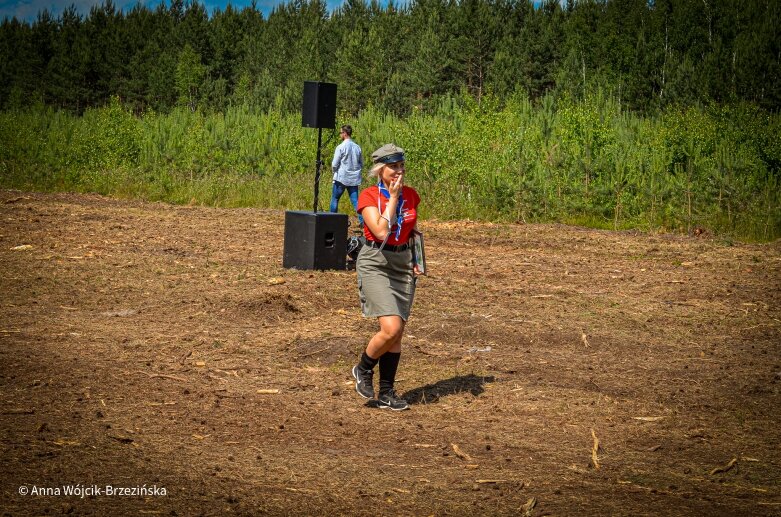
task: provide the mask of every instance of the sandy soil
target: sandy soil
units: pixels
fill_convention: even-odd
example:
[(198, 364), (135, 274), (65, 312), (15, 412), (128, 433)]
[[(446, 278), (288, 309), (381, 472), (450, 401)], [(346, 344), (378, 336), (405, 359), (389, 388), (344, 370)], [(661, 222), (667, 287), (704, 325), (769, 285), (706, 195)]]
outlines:
[[(283, 211), (181, 207), (69, 194), (49, 195), (0, 191), (0, 471), (3, 511), (9, 515), (73, 514), (246, 515), (780, 515), (781, 507), (781, 243), (730, 246), (718, 239), (599, 231), (554, 225), (511, 225), (423, 221), (432, 275), (421, 279), (399, 369), (398, 389), (412, 404), (411, 411), (397, 413), (368, 406), (354, 391), (349, 372), (377, 324), (360, 316), (354, 272), (284, 270), (282, 266)], [(78, 485), (104, 491), (84, 497), (39, 493)], [(106, 487), (139, 488), (140, 495), (107, 495)]]

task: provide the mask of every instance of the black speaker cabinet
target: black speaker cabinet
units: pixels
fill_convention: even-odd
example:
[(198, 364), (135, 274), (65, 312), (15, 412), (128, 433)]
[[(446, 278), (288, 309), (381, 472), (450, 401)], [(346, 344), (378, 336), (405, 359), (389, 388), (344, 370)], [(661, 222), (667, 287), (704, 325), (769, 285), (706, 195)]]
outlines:
[(345, 270), (346, 265), (348, 216), (344, 214), (325, 212), (285, 211), (283, 267), (296, 269), (337, 270)]
[(332, 83), (304, 81), (304, 89), (302, 113), (302, 126), (316, 128), (335, 128), (336, 102), (337, 85)]

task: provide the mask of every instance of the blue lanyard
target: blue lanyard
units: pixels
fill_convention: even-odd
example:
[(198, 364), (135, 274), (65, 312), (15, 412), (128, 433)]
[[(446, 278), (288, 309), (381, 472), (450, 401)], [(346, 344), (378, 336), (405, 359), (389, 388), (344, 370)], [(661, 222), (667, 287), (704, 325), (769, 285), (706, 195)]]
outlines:
[[(394, 234), (394, 238), (398, 240), (400, 236), (403, 222), (402, 211), (404, 200), (402, 194), (400, 193), (396, 210), (396, 220), (395, 231), (392, 227), (390, 231)], [(388, 199), (390, 198), (390, 194), (388, 190), (381, 181), (378, 184), (378, 188), (380, 195)], [(378, 209), (382, 215), (381, 204), (380, 206), (381, 197), (378, 195)]]

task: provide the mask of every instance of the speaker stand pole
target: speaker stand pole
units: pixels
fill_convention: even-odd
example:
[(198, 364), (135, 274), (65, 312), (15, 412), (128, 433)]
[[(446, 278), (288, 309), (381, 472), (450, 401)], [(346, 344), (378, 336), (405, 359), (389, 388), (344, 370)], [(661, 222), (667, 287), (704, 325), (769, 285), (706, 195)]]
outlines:
[(316, 171), (314, 189), (314, 201), (313, 212), (317, 214), (318, 205), (319, 187), (319, 183), (321, 174), (321, 170), (323, 163), (321, 159), (322, 128), (318, 128), (317, 158), (316, 159)]

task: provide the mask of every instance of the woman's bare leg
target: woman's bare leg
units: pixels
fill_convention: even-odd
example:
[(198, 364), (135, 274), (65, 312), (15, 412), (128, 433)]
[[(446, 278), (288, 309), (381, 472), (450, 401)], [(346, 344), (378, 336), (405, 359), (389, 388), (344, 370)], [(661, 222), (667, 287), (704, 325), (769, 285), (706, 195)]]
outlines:
[(392, 352), (397, 353), (401, 351), (401, 343), (405, 325), (404, 320), (398, 316), (382, 316), (378, 318), (380, 329), (371, 339), (367, 347), (366, 352), (368, 356), (376, 360), (386, 352)]

